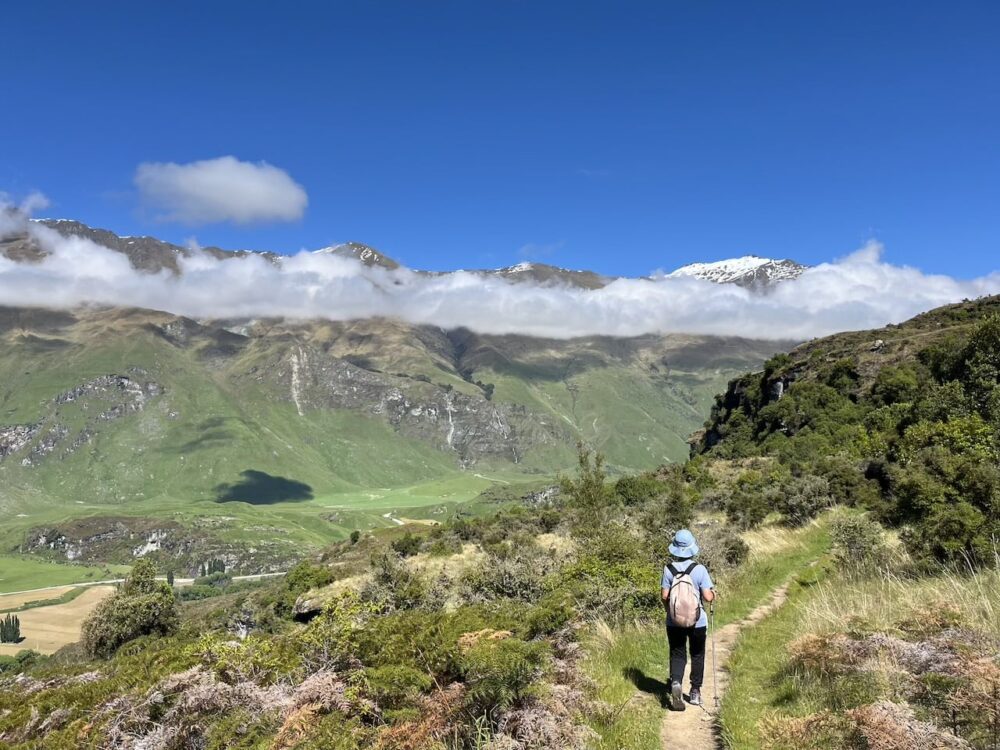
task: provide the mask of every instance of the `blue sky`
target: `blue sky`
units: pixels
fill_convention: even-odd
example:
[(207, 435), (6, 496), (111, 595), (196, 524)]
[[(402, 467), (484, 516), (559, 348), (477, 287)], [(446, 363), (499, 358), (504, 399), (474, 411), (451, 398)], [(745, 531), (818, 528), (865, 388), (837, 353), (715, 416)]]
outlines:
[[(16, 196), (37, 188), (53, 202), (42, 214), (70, 217), (127, 234), (154, 234), (171, 240), (292, 252), (346, 239), (365, 241), (415, 267), (441, 269), (502, 265), (531, 259), (614, 274), (641, 274), (690, 262), (754, 253), (814, 263), (842, 256), (874, 237), (885, 244), (887, 260), (966, 278), (1000, 267), (1000, 4), (993, 2), (658, 2), (53, 3), (9, 4), (3, 12), (0, 189)], [(309, 204), (302, 218), (247, 226), (223, 222), (192, 226), (158, 220), (136, 193), (135, 172), (140, 162), (189, 162), (226, 156), (278, 166), (306, 190)]]

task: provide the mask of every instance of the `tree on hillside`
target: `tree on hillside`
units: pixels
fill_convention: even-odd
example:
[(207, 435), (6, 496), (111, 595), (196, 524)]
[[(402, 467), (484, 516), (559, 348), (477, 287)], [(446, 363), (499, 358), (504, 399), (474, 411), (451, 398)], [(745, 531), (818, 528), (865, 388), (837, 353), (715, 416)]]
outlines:
[(600, 453), (595, 453), (581, 442), (577, 443), (578, 459), (578, 472), (575, 478), (563, 477), (560, 482), (561, 492), (571, 506), (577, 511), (579, 523), (584, 526), (599, 525), (607, 520), (611, 507), (618, 505), (618, 497), (607, 483), (604, 467), (604, 456)]
[(171, 588), (167, 583), (155, 579), (155, 567), (151, 561), (140, 560), (116, 592), (99, 604), (82, 625), (82, 644), (91, 656), (108, 658), (124, 643), (144, 635), (168, 635), (175, 631), (179, 622), (177, 603)]
[(16, 643), (21, 640), (20, 625), (19, 617), (8, 613), (0, 622), (0, 643)]

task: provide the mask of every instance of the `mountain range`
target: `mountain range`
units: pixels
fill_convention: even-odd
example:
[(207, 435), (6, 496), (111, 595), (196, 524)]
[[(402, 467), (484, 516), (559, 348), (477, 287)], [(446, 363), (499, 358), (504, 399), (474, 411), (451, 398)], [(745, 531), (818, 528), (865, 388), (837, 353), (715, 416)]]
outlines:
[[(714, 397), (734, 377), (793, 343), (679, 334), (626, 337), (593, 336), (562, 340), (448, 330), (380, 317), (352, 321), (198, 320), (161, 311), (107, 307), (66, 310), (0, 307), (0, 510), (6, 520), (0, 546), (49, 559), (126, 563), (138, 555), (162, 554), (194, 571), (203, 560), (218, 558), (247, 573), (270, 568), (357, 528), (399, 523), (401, 518), (438, 518), (490, 488), (542, 486), (573, 465), (578, 439), (603, 450), (612, 472), (642, 470), (687, 456), (689, 435), (707, 418)], [(67, 220), (44, 220), (44, 224), (67, 236), (83, 236), (127, 256), (135, 269), (181, 273), (179, 259), (193, 250), (149, 237), (125, 237)], [(741, 260), (676, 271), (761, 290), (803, 269), (789, 261)], [(525, 263), (507, 268), (474, 271), (518, 281), (599, 288), (611, 280), (598, 274)], [(318, 250), (386, 269), (398, 268), (396, 261), (358, 242)], [(36, 262), (43, 252), (28, 234), (0, 240), (0, 253), (21, 263)], [(202, 248), (216, 257), (236, 260), (249, 252)], [(264, 253), (277, 264), (282, 256)]]
[[(74, 220), (62, 219), (39, 219), (34, 222), (52, 229), (67, 237), (81, 237), (126, 255), (133, 267), (140, 271), (157, 272), (166, 269), (177, 273), (180, 269), (178, 259), (192, 255), (192, 248), (169, 243), (150, 236), (120, 236), (106, 229), (96, 229)], [(779, 282), (798, 278), (807, 267), (792, 260), (775, 260), (751, 255), (717, 262), (689, 264), (665, 275), (669, 277), (693, 277), (720, 283), (730, 283), (762, 291)], [(492, 269), (467, 269), (471, 273), (499, 277), (513, 282), (556, 283), (587, 289), (602, 288), (617, 278), (585, 270), (573, 270), (536, 262), (522, 262), (514, 265)], [(315, 254), (327, 254), (359, 261), (367, 266), (395, 270), (402, 265), (378, 250), (362, 243), (350, 241), (314, 250)], [(27, 232), (6, 237), (0, 237), (0, 253), (11, 259), (30, 262), (40, 260), (45, 252)], [(222, 259), (235, 259), (254, 253), (279, 264), (283, 255), (269, 251), (229, 250), (208, 246), (200, 249), (214, 257)], [(441, 275), (442, 272), (416, 270), (418, 274)]]

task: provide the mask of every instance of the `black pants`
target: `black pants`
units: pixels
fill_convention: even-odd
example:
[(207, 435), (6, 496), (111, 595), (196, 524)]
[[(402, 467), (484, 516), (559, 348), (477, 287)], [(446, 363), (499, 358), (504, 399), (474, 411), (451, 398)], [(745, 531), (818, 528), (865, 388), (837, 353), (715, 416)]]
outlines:
[(707, 631), (706, 626), (689, 628), (667, 626), (667, 632), (670, 654), (670, 676), (671, 682), (682, 682), (687, 660), (687, 646), (690, 642), (690, 651), (692, 663), (690, 677), (691, 688), (701, 688), (703, 682)]

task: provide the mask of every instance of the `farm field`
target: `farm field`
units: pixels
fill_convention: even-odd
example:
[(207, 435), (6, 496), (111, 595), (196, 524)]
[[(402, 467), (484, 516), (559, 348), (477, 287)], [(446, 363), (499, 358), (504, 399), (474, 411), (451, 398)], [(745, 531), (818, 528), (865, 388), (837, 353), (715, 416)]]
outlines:
[[(34, 592), (28, 595), (29, 600), (58, 597), (62, 591), (55, 589), (40, 596), (32, 590), (49, 587), (64, 587), (70, 584), (100, 581), (118, 577), (128, 570), (127, 566), (116, 565), (108, 566), (91, 566), (57, 563), (20, 556), (0, 556), (0, 594), (8, 594), (24, 591)], [(0, 609), (5, 609), (25, 603), (21, 602), (13, 605), (3, 604)], [(6, 598), (0, 597), (6, 603)]]
[(15, 610), (25, 605), (45, 599), (56, 599), (66, 594), (74, 589), (74, 586), (60, 586), (40, 590), (30, 590), (19, 593), (15, 593), (0, 595), (0, 612), (6, 612)]
[(87, 588), (81, 595), (66, 603), (26, 610), (18, 614), (21, 624), (21, 630), (24, 640), (16, 644), (0, 644), (0, 654), (13, 655), (24, 649), (31, 649), (44, 654), (51, 654), (64, 646), (79, 640), (82, 622), (100, 601), (114, 591), (114, 586), (96, 586)]

